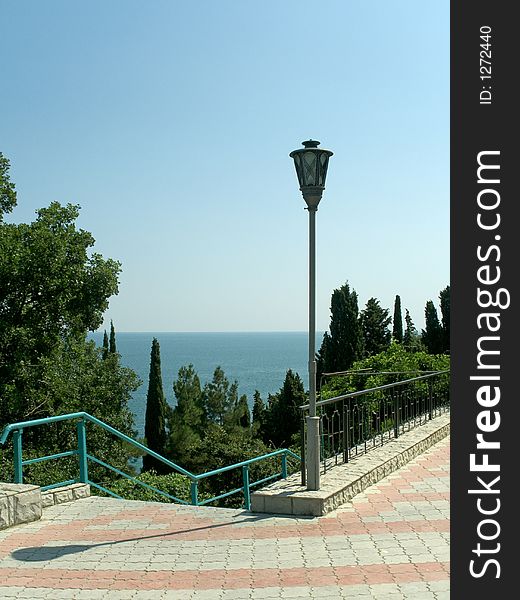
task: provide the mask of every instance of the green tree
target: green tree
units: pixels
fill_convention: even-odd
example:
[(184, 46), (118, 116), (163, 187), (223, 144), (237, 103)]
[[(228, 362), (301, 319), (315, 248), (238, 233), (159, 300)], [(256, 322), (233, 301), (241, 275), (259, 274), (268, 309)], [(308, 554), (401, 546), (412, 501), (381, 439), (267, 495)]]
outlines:
[(266, 419), (266, 409), (264, 401), (262, 399), (259, 391), (255, 390), (253, 398), (252, 423), (253, 436), (262, 436), (262, 432), (264, 431)]
[[(136, 437), (133, 414), (128, 406), (131, 395), (142, 383), (131, 369), (121, 366), (119, 356), (102, 359), (102, 349), (97, 347), (94, 341), (87, 341), (83, 336), (71, 337), (55, 347), (51, 353), (41, 359), (39, 370), (42, 376), (41, 382), (32, 388), (32, 400), (48, 416), (84, 411), (96, 417), (130, 437)], [(77, 449), (76, 423), (64, 422), (26, 430), (24, 434), (24, 452), (26, 458)], [(100, 427), (87, 425), (87, 443), (90, 453), (99, 459), (128, 473), (128, 461), (131, 455), (126, 445)], [(28, 466), (24, 471), (28, 483), (33, 482), (39, 485), (45, 485), (77, 477), (78, 473), (77, 460), (61, 465), (61, 460)], [(92, 480), (99, 482), (113, 479), (116, 475), (93, 462), (89, 463), (89, 475)]]
[(442, 319), (442, 352), (450, 352), (450, 287), (449, 285), (442, 290), (439, 295), (440, 304)]
[(405, 311), (405, 320), (406, 326), (403, 338), (403, 345), (407, 351), (414, 352), (424, 350), (424, 345), (422, 344), (421, 337), (418, 332), (409, 313), (407, 308)]
[[(354, 362), (353, 369), (359, 373), (334, 377), (327, 381), (322, 390), (322, 398), (327, 399), (360, 390), (396, 382), (396, 377), (393, 372), (404, 372), (400, 379), (406, 379), (412, 376), (411, 372), (446, 370), (450, 368), (450, 357), (443, 355), (432, 355), (423, 351), (407, 352), (403, 345), (393, 342), (390, 347), (382, 353)], [(363, 370), (372, 374), (370, 375), (363, 374)]]
[[(163, 390), (161, 369), (160, 346), (157, 339), (153, 338), (151, 351), (149, 381), (146, 404), (145, 423), (145, 436), (148, 448), (164, 456), (166, 444), (166, 417), (168, 409)], [(143, 455), (143, 470), (149, 470), (153, 469), (160, 473), (165, 472), (166, 468), (164, 464), (153, 457), (149, 455)]]
[(3, 220), (3, 214), (11, 212), (16, 205), (17, 201), (15, 186), (10, 180), (9, 172), (10, 162), (0, 151), (0, 224)]
[(399, 343), (403, 343), (403, 327), (401, 305), (401, 300), (399, 295), (396, 295), (394, 304), (393, 325), (393, 330), (392, 334), (393, 340)]
[(27, 224), (0, 224), (0, 423), (49, 416), (48, 406), (37, 402), (35, 392), (45, 379), (44, 360), (70, 339), (83, 339), (87, 331), (93, 331), (100, 327), (110, 296), (118, 292), (119, 263), (90, 252), (95, 240), (89, 232), (76, 228), (75, 222), (80, 211), (77, 206), (52, 203), (49, 208), (40, 209), (34, 222)]
[(202, 433), (202, 429), (204, 424), (204, 413), (200, 380), (192, 364), (180, 368), (176, 379), (173, 384), (173, 390), (177, 402), (174, 411), (182, 422), (191, 428), (195, 432)]
[(429, 354), (439, 354), (443, 352), (443, 332), (438, 317), (437, 310), (431, 300), (426, 302), (425, 311), (425, 323), (426, 327), (422, 332), (421, 339)]
[(325, 334), (320, 350), (317, 355), (318, 382), (322, 373), (342, 371), (350, 368), (354, 361), (362, 357), (363, 353), (363, 335), (359, 319), (358, 298), (355, 289), (351, 291), (347, 281), (341, 288), (334, 290), (331, 299), (331, 319), (329, 328), (330, 334)]
[(236, 405), (234, 412), (234, 419), (237, 424), (244, 429), (249, 430), (251, 423), (251, 415), (246, 395), (241, 395)]
[[(0, 219), (0, 428), (10, 422), (58, 415), (70, 412), (87, 411), (128, 435), (133, 436), (133, 416), (127, 404), (131, 394), (140, 383), (134, 372), (121, 366), (118, 355), (103, 361), (103, 351), (85, 337), (89, 331), (95, 331), (101, 324), (110, 296), (117, 293), (120, 264), (93, 251), (94, 239), (90, 232), (75, 227), (80, 207), (53, 202), (49, 207), (38, 210), (36, 219), (32, 223), (9, 224)], [(51, 454), (77, 448), (75, 423), (59, 422), (45, 427), (29, 429), (24, 435), (24, 454), (26, 458)], [(130, 454), (123, 444), (96, 427), (89, 427), (87, 437), (89, 447), (95, 456), (119, 468), (126, 468)], [(77, 477), (77, 461), (67, 457), (60, 461), (30, 464), (23, 473), (33, 482), (43, 485)], [(9, 212), (16, 204), (14, 185), (9, 181), (8, 161), (0, 156), (0, 213)], [(90, 464), (90, 471), (94, 479), (98, 472), (105, 479), (113, 476), (98, 465)]]
[(109, 353), (109, 339), (106, 330), (104, 330), (103, 340), (103, 344), (102, 346), (103, 350), (103, 354), (102, 355), (104, 359), (106, 359)]
[(210, 421), (220, 425), (224, 424), (226, 414), (230, 412), (235, 405), (237, 397), (237, 383), (235, 382), (231, 386), (221, 367), (217, 366), (214, 372), (212, 380), (204, 386), (202, 397), (206, 417)]
[(116, 340), (115, 329), (112, 321), (111, 320), (110, 327), (109, 349), (110, 354), (115, 354), (117, 353)]
[(200, 440), (204, 432), (205, 423), (202, 395), (200, 380), (192, 364), (179, 368), (178, 376), (173, 385), (173, 389), (176, 400), (176, 406), (168, 413), (168, 426), (169, 432), (167, 448), (168, 457), (182, 466), (187, 464), (190, 453)]
[[(269, 450), (262, 441), (252, 436), (249, 430), (239, 427), (229, 430), (214, 423), (209, 423), (204, 435), (194, 447), (183, 466), (196, 473), (201, 473), (213, 470), (266, 454)], [(242, 469), (238, 468), (203, 480), (199, 487), (200, 494), (214, 496), (243, 487), (243, 476)], [(254, 482), (273, 474), (279, 470), (279, 460), (273, 459), (252, 464), (249, 470), (250, 481)], [(219, 501), (219, 506), (238, 507), (243, 505), (243, 495), (239, 493)]]
[(364, 341), (364, 352), (365, 356), (370, 356), (384, 351), (390, 346), (391, 338), (389, 327), (391, 320), (388, 313), (388, 309), (383, 309), (376, 298), (370, 298), (367, 302), (365, 309), (360, 313), (360, 320)]
[(264, 436), (264, 442), (272, 445), (277, 448), (287, 447), (291, 445), (293, 437), (300, 432), (301, 424), (301, 413), (300, 406), (306, 403), (307, 399), (302, 380), (299, 375), (291, 370), (288, 370), (283, 384), (279, 392), (273, 395), (269, 395), (269, 401), (267, 409)]

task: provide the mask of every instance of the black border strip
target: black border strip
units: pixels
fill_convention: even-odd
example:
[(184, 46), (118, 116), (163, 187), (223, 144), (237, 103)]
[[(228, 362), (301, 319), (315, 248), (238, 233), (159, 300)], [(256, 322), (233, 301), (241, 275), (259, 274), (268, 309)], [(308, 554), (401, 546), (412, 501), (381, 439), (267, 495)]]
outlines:
[[(518, 293), (519, 259), (516, 208), (520, 201), (518, 172), (519, 110), (513, 106), (520, 54), (516, 42), (519, 36), (513, 15), (514, 3), (464, 0), (451, 3), (451, 345), (452, 367), (451, 498), (451, 596), (454, 600), (489, 598), (495, 600), (515, 597), (516, 579), (520, 566), (513, 565), (520, 498), (513, 488), (520, 471), (516, 466), (520, 452), (520, 413), (520, 365), (518, 316), (516, 312)], [(476, 465), (484, 465), (486, 459), (500, 471), (471, 470), (470, 463), (472, 453)], [(500, 449), (477, 449), (478, 433), (488, 442), (499, 442)], [(481, 163), (501, 167), (497, 169), (482, 168), (478, 177), (479, 154)], [(487, 27), (491, 37), (486, 41)], [(496, 306), (485, 306), (491, 300)]]

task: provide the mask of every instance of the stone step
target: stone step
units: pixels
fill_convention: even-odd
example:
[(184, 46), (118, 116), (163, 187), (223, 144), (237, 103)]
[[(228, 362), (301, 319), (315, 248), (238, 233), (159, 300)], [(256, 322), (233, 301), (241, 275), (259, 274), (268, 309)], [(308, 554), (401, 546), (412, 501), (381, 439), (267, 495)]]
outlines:
[(319, 491), (308, 491), (301, 483), (300, 472), (275, 482), (251, 494), (251, 512), (286, 515), (321, 516), (339, 507), (370, 486), (376, 483), (414, 458), (448, 435), (450, 430), (450, 414), (445, 414), (411, 430), (377, 448), (372, 449), (347, 463), (331, 466), (327, 472), (321, 476), (321, 485)]

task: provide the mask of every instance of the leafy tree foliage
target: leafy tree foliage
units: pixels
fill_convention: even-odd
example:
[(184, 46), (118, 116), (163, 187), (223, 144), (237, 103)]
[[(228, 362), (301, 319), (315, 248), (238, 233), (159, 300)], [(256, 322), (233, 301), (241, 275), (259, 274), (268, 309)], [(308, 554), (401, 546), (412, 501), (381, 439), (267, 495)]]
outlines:
[(178, 416), (180, 421), (191, 428), (194, 431), (201, 434), (204, 421), (204, 412), (202, 398), (202, 391), (199, 378), (192, 364), (179, 368), (177, 380), (173, 384), (173, 390), (177, 403), (174, 412)]
[[(166, 441), (166, 417), (168, 409), (163, 390), (161, 369), (160, 350), (160, 345), (157, 339), (153, 338), (151, 351), (149, 381), (146, 404), (145, 423), (145, 436), (148, 448), (162, 455), (165, 453)], [(165, 465), (150, 455), (147, 454), (143, 456), (143, 470), (149, 470), (153, 469), (159, 472), (165, 472)]]
[(232, 425), (240, 427), (244, 429), (249, 430), (251, 423), (251, 416), (246, 395), (241, 395), (236, 404), (232, 412), (232, 420), (231, 418)]
[[(392, 343), (390, 347), (383, 352), (355, 362), (351, 369), (359, 373), (330, 378), (322, 389), (321, 395), (324, 400), (347, 393), (395, 382), (396, 375), (385, 374), (382, 372), (402, 372), (408, 374), (396, 379), (411, 377), (410, 372), (446, 370), (450, 368), (450, 357), (445, 355), (432, 355), (423, 351), (409, 352), (400, 344)], [(370, 376), (363, 374), (363, 371), (379, 374)]]
[(217, 366), (214, 372), (212, 380), (205, 385), (202, 394), (204, 410), (207, 420), (220, 425), (224, 424), (225, 417), (235, 405), (237, 401), (237, 395), (238, 383), (235, 381), (231, 386), (221, 367)]
[(403, 341), (403, 327), (401, 305), (401, 300), (399, 295), (396, 295), (394, 304), (393, 325), (392, 337), (395, 342), (402, 343)]
[(424, 345), (422, 344), (421, 337), (418, 332), (409, 313), (408, 309), (406, 309), (405, 313), (405, 319), (406, 327), (403, 338), (403, 344), (406, 350), (410, 352), (420, 351), (424, 349)]
[(198, 443), (203, 434), (206, 423), (202, 398), (202, 391), (199, 378), (192, 364), (179, 368), (178, 377), (173, 384), (173, 389), (176, 400), (176, 406), (168, 412), (168, 431), (167, 454), (170, 459), (182, 466), (188, 464), (190, 454), (192, 450)]
[(294, 434), (299, 434), (301, 426), (301, 412), (299, 407), (306, 403), (307, 399), (302, 381), (299, 375), (291, 370), (288, 370), (283, 384), (278, 393), (269, 396), (265, 425), (263, 431), (263, 441), (277, 448), (290, 447)]
[[(242, 428), (226, 429), (213, 423), (209, 423), (205, 434), (193, 448), (187, 465), (192, 472), (199, 473), (213, 470), (263, 455), (270, 451), (261, 440), (252, 437), (249, 431)], [(243, 487), (242, 469), (238, 468), (204, 480), (199, 487), (202, 493), (214, 496), (239, 488)], [(279, 469), (279, 464), (274, 460), (252, 464), (250, 468), (250, 481), (256, 481), (274, 473)], [(241, 506), (243, 501), (241, 493), (219, 501), (219, 506)]]
[[(32, 223), (10, 224), (0, 219), (0, 429), (7, 423), (80, 411), (87, 411), (128, 435), (133, 435), (133, 417), (127, 406), (130, 395), (140, 384), (134, 372), (122, 367), (116, 355), (104, 360), (102, 351), (86, 339), (86, 332), (96, 330), (101, 324), (110, 296), (117, 293), (120, 264), (91, 251), (95, 241), (91, 233), (75, 227), (80, 208), (70, 204), (63, 206), (54, 201), (49, 207), (38, 210), (36, 219)], [(33, 428), (24, 432), (24, 455), (28, 458), (77, 448), (75, 424), (63, 421), (44, 428)], [(88, 426), (87, 442), (93, 454), (117, 467), (124, 467), (130, 455), (127, 448), (95, 427)], [(24, 475), (38, 474), (49, 479), (52, 471), (61, 470), (65, 476), (49, 481), (34, 481), (41, 484), (77, 477), (77, 461), (64, 459), (57, 467), (47, 463), (37, 463), (28, 467)], [(0, 213), (10, 212), (16, 203), (16, 194), (8, 173), (9, 162), (0, 154)], [(91, 473), (102, 468), (91, 464)]]
[(443, 352), (443, 332), (438, 317), (437, 310), (431, 300), (426, 302), (425, 313), (426, 328), (422, 332), (422, 341), (429, 354), (439, 354)]
[[(186, 477), (178, 473), (160, 474), (153, 471), (146, 471), (138, 475), (137, 479), (174, 497), (189, 503), (191, 502), (191, 493), (190, 480)], [(174, 501), (165, 496), (143, 487), (127, 479), (120, 479), (109, 484), (109, 489), (125, 499), (166, 503), (174, 503)], [(210, 495), (201, 491), (198, 495), (199, 501), (203, 501), (210, 498)], [(108, 495), (101, 492), (95, 491), (96, 495)]]
[(48, 416), (46, 405), (39, 405), (35, 399), (45, 377), (43, 361), (69, 339), (82, 339), (88, 330), (95, 330), (100, 324), (110, 296), (117, 293), (120, 265), (111, 259), (104, 260), (99, 254), (89, 252), (95, 241), (89, 232), (76, 229), (75, 222), (78, 215), (78, 207), (70, 205), (65, 207), (53, 202), (49, 208), (39, 210), (36, 221), (29, 224), (0, 224), (0, 422)]
[(0, 151), (0, 224), (3, 220), (3, 214), (6, 213), (11, 212), (16, 205), (16, 194), (15, 185), (10, 180), (9, 172), (10, 162)]
[(264, 402), (262, 399), (259, 391), (255, 390), (253, 398), (252, 423), (252, 429), (253, 435), (261, 438), (265, 428), (266, 418), (266, 407)]
[(317, 356), (318, 382), (322, 373), (342, 371), (350, 368), (354, 361), (362, 357), (363, 353), (363, 335), (359, 319), (358, 298), (355, 289), (351, 291), (347, 281), (341, 288), (334, 290), (331, 299), (331, 319), (329, 329), (331, 334), (325, 333), (322, 344)]
[(369, 356), (380, 353), (389, 347), (391, 340), (391, 336), (389, 326), (391, 319), (388, 313), (388, 309), (383, 309), (376, 298), (370, 298), (367, 303), (365, 308), (360, 315), (360, 320), (364, 341), (364, 352), (365, 356)]

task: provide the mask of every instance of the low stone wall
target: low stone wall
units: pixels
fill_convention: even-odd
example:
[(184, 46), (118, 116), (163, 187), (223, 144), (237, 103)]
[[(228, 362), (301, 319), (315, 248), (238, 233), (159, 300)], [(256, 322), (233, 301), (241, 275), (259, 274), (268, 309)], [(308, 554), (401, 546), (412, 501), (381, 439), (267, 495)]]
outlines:
[(20, 484), (0, 483), (0, 529), (34, 521), (40, 519), (42, 514), (42, 505), (41, 490), (39, 486), (24, 484)]
[(44, 491), (38, 486), (27, 484), (0, 483), (0, 530), (12, 526), (35, 521), (41, 518), (43, 508), (88, 497), (90, 496), (90, 485), (82, 483), (74, 484)]
[(78, 483), (43, 491), (41, 494), (43, 508), (88, 497), (90, 496), (90, 485), (83, 483)]
[(251, 494), (251, 510), (255, 512), (275, 514), (321, 516), (337, 508), (371, 485), (379, 481), (422, 453), (449, 434), (450, 430), (450, 415), (445, 414), (411, 430), (377, 448), (371, 450), (347, 463), (333, 466), (321, 478), (320, 491), (307, 491), (306, 487), (301, 486), (299, 473), (278, 481)]

